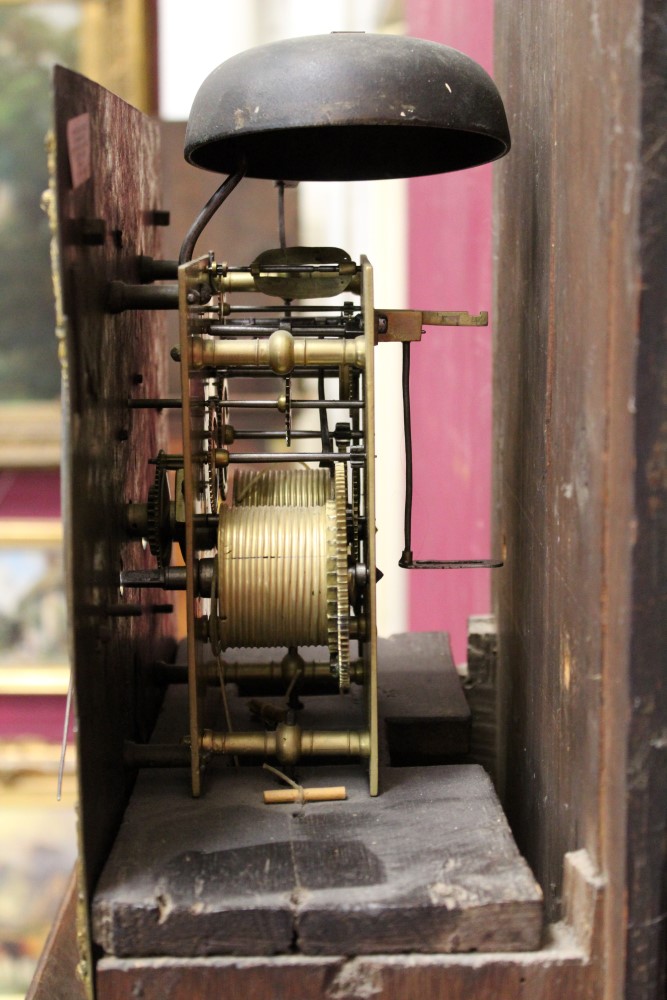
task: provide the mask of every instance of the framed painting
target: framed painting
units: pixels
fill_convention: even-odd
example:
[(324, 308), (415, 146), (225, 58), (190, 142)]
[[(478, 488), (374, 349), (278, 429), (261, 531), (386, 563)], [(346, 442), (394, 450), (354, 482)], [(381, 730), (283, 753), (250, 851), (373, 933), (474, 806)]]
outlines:
[(69, 674), (67, 643), (67, 617), (63, 567), (62, 526), (58, 519), (24, 519), (0, 518), (0, 694), (66, 694)]
[(56, 797), (60, 747), (34, 739), (9, 742), (0, 741), (0, 785), (2, 797), (2, 822), (0, 826), (0, 1000), (19, 1000), (24, 997), (52, 922), (62, 899), (76, 859), (76, 756), (74, 748), (70, 747), (65, 761), (60, 802)]

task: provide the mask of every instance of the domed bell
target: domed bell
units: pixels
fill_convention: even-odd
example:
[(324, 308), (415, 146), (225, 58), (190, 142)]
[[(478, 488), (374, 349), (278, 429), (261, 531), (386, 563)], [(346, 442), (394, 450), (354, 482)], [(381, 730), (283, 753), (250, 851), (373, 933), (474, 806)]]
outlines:
[(246, 176), (279, 180), (358, 180), (416, 176), (459, 170), (495, 160), (510, 150), (510, 136), (503, 103), (491, 78), (476, 62), (455, 49), (429, 41), (407, 37), (358, 33), (334, 33), (286, 40), (248, 50), (225, 61), (205, 79), (193, 103), (186, 134), (185, 157), (192, 164), (213, 171), (233, 174), (245, 164)]

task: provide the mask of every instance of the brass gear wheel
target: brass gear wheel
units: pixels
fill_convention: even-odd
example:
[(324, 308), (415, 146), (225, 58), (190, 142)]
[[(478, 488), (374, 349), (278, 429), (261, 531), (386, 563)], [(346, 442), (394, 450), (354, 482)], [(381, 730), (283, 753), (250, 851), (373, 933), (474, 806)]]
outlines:
[(327, 607), (328, 642), (333, 668), (338, 676), (340, 692), (346, 692), (350, 688), (350, 608), (348, 584), (347, 498), (347, 484), (346, 467), (341, 463), (336, 463), (334, 481), (334, 500), (327, 503)]
[(206, 428), (208, 435), (206, 480), (208, 509), (213, 513), (217, 512), (218, 498), (223, 489), (219, 470), (216, 465), (216, 450), (221, 447), (219, 427), (219, 403), (215, 397), (210, 397), (207, 402), (206, 413)]
[(155, 478), (148, 491), (146, 508), (147, 516), (147, 539), (150, 551), (156, 559), (159, 568), (169, 566), (171, 559), (172, 542), (171, 519), (171, 504), (167, 470), (160, 460), (164, 452), (160, 452), (157, 460)]

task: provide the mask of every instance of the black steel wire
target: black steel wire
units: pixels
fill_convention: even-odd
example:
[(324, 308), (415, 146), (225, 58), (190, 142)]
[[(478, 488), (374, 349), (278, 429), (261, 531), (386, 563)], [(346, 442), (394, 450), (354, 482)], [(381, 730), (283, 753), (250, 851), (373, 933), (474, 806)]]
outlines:
[(230, 174), (214, 193), (195, 219), (187, 233), (180, 248), (179, 259), (179, 266), (192, 260), (196, 242), (206, 226), (227, 198), (245, 175), (246, 169), (244, 164), (235, 174)]
[(402, 342), (402, 379), (403, 413), (405, 458), (405, 497), (404, 520), (404, 549), (398, 565), (413, 563), (413, 556), (411, 545), (411, 530), (413, 487), (413, 468), (411, 422), (410, 397), (410, 342)]
[[(326, 407), (321, 407), (319, 411), (320, 433), (322, 448), (323, 452), (331, 452), (332, 448), (331, 443), (331, 435), (329, 427), (327, 411)], [(321, 403), (325, 401), (325, 382), (323, 374), (318, 374), (318, 399)]]

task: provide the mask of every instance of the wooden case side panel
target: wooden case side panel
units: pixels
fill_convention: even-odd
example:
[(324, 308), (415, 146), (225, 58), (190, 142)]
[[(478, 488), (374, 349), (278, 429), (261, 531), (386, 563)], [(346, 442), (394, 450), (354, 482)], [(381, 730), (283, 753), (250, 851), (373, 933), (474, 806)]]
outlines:
[(629, 694), (633, 710), (629, 726), (627, 763), (628, 803), (627, 874), (628, 896), (628, 939), (625, 995), (630, 998), (664, 997), (667, 986), (667, 809), (667, 684), (665, 678), (665, 651), (667, 647), (667, 285), (665, 278), (667, 247), (667, 24), (660, 0), (645, 0), (643, 7), (642, 46), (640, 244), (641, 284), (636, 400), (636, 459), (634, 470), (636, 497), (637, 533), (633, 556), (633, 599)]
[(637, 206), (640, 23), (635, 2), (600, 3), (593, 16), (587, 6), (512, 2), (496, 5), (496, 78), (507, 108), (514, 145), (497, 170), (498, 251), (495, 362), (495, 545), (506, 553), (506, 565), (494, 578), (498, 619), (502, 749), (501, 791), (517, 840), (544, 889), (548, 919), (559, 919), (563, 853), (585, 846), (598, 869), (608, 872), (618, 920), (622, 912), (624, 812), (624, 761), (633, 511), (633, 434), (638, 293), (637, 276)]

